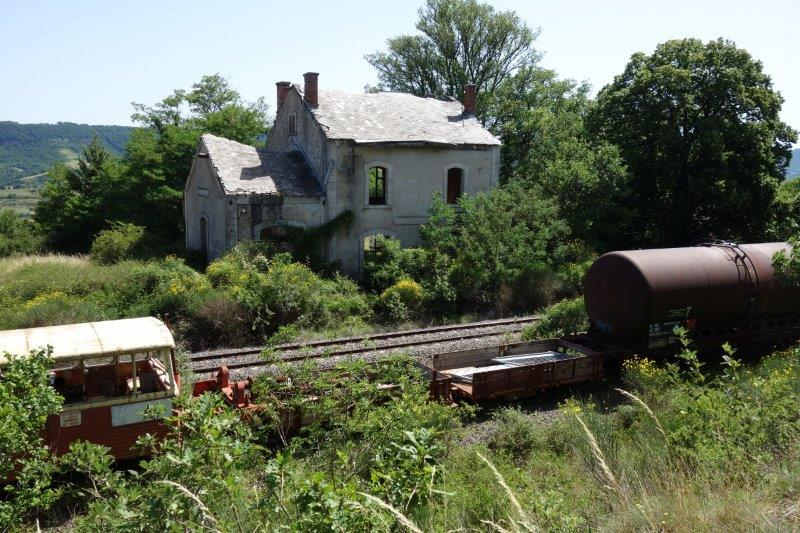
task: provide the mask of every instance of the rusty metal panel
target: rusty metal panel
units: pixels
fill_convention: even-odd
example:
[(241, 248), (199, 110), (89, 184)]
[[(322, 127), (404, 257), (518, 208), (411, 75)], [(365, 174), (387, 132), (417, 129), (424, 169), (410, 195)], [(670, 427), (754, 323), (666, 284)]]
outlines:
[(745, 319), (756, 314), (799, 312), (800, 292), (778, 287), (771, 264), (772, 256), (776, 251), (789, 249), (787, 243), (764, 243), (738, 246), (718, 245), (678, 248), (610, 252), (600, 257), (587, 272), (584, 282), (584, 294), (587, 312), (595, 328), (616, 338), (637, 338), (647, 335), (649, 325), (683, 320), (693, 317), (708, 321)]

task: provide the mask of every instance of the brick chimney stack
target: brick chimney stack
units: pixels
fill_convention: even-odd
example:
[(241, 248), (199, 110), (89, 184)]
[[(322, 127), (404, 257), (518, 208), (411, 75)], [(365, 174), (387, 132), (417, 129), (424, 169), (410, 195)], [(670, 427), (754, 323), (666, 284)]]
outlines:
[(277, 111), (281, 111), (280, 110), (284, 103), (289, 91), (291, 84), (287, 81), (280, 81), (276, 82), (277, 94)]
[(305, 83), (304, 94), (304, 99), (311, 107), (318, 107), (318, 73), (312, 72), (308, 72), (303, 75)]
[(477, 88), (475, 84), (468, 84), (465, 86), (464, 93), (463, 103), (464, 109), (464, 113), (474, 115), (476, 111)]

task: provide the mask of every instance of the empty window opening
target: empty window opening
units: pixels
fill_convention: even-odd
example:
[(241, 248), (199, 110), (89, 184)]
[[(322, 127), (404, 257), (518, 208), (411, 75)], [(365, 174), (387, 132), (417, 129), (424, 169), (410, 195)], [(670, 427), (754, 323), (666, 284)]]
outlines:
[(376, 254), (381, 252), (384, 248), (384, 244), (383, 240), (391, 238), (390, 236), (378, 233), (363, 237), (362, 248), (365, 260), (371, 260)]
[(289, 135), (292, 136), (296, 136), (297, 134), (296, 121), (296, 114), (292, 114), (288, 116), (289, 122)]
[(454, 167), (447, 170), (447, 204), (456, 204), (463, 191), (463, 169), (456, 167)]
[(386, 205), (387, 201), (386, 186), (386, 176), (387, 172), (385, 167), (377, 167), (369, 168), (369, 205)]

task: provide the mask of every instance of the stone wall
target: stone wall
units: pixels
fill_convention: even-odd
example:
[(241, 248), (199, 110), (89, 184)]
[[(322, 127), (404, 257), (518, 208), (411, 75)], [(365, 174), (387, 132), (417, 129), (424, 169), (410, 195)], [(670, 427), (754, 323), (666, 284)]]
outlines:
[[(471, 194), (497, 187), (499, 176), (499, 147), (488, 147), (484, 149), (454, 149), (430, 147), (406, 147), (387, 145), (363, 146), (332, 143), (331, 153), (336, 153), (336, 169), (329, 182), (328, 191), (329, 213), (331, 217), (346, 209), (351, 209), (355, 215), (355, 222), (348, 235), (339, 235), (331, 242), (329, 255), (332, 260), (340, 260), (348, 273), (357, 274), (361, 270), (363, 238), (377, 232), (399, 239), (405, 247), (420, 245), (419, 226), (427, 220), (433, 197), (436, 192), (446, 198), (446, 178), (448, 168), (458, 167), (463, 170), (463, 193)], [(368, 205), (367, 175), (371, 166), (387, 167), (387, 206)]]
[[(327, 169), (327, 141), (323, 133), (313, 117), (304, 104), (297, 90), (290, 88), (283, 104), (276, 116), (275, 122), (269, 133), (267, 144), (267, 150), (272, 151), (286, 152), (299, 149), (305, 156), (321, 186), (324, 181)], [(289, 121), (293, 114), (296, 118), (296, 136), (290, 136)]]
[(185, 235), (187, 249), (202, 250), (201, 218), (205, 218), (207, 222), (208, 255), (211, 260), (223, 254), (228, 247), (231, 237), (225, 196), (212, 172), (208, 158), (196, 157), (194, 162), (193, 171), (186, 185), (184, 193)]

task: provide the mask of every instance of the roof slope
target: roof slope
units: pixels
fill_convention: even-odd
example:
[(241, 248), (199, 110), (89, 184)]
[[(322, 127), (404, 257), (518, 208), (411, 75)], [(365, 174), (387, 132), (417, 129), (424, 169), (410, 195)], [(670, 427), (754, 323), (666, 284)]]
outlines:
[(53, 347), (53, 358), (57, 360), (74, 358), (82, 356), (95, 356), (127, 352), (136, 352), (175, 347), (172, 335), (163, 322), (153, 317), (138, 318), (12, 330), (0, 331), (0, 366), (6, 363), (4, 352), (20, 356), (26, 356), (33, 350), (45, 349), (49, 345)]
[(201, 139), (213, 167), (226, 194), (262, 194), (298, 197), (321, 196), (322, 192), (311, 170), (299, 152), (282, 153), (257, 150), (251, 146), (209, 134), (203, 134)]
[(312, 112), (329, 139), (346, 139), (361, 143), (406, 142), (420, 142), (453, 145), (501, 145), (500, 141), (484, 128), (474, 116), (464, 114), (462, 104), (456, 100), (444, 101), (433, 98), (423, 98), (404, 93), (387, 92), (356, 94), (334, 91), (319, 91), (317, 108), (312, 108)]

